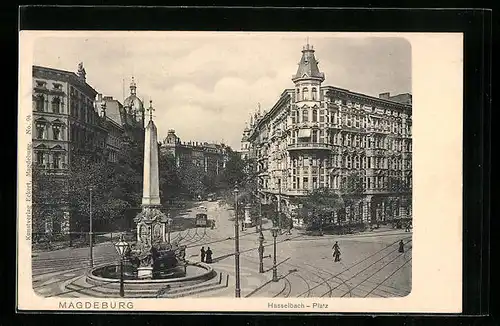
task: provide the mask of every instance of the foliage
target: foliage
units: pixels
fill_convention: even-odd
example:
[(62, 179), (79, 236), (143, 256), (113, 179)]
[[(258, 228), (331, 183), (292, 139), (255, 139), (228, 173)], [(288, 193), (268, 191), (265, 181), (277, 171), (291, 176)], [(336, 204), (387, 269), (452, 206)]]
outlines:
[(323, 220), (332, 216), (334, 212), (336, 212), (344, 207), (345, 203), (341, 195), (330, 188), (319, 188), (312, 191), (307, 195), (299, 198), (298, 202), (301, 207), (300, 214), (304, 220), (305, 223), (311, 225), (321, 224)]
[(46, 170), (39, 169), (34, 167), (32, 171), (32, 218), (33, 224), (32, 228), (34, 232), (42, 232), (45, 228), (45, 222), (50, 220), (56, 225), (61, 225), (63, 222), (63, 214), (54, 214), (57, 207), (62, 207), (68, 204), (66, 195), (68, 184), (63, 176), (58, 176)]
[(172, 154), (165, 152), (159, 150), (159, 179), (160, 197), (162, 201), (163, 206), (165, 207), (169, 206), (170, 202), (174, 200), (180, 196), (181, 192), (181, 180), (178, 173), (176, 165), (175, 158)]

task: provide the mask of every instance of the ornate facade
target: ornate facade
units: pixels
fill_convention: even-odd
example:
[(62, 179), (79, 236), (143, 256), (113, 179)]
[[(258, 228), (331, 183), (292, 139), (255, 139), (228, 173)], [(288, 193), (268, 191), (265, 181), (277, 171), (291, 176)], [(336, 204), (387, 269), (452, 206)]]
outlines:
[(175, 134), (175, 130), (170, 129), (162, 145), (162, 150), (169, 153), (174, 156), (178, 168), (190, 164), (201, 167), (202, 167), (206, 174), (218, 175), (225, 166), (228, 158), (227, 155), (227, 147), (223, 144), (216, 144), (204, 142), (182, 142), (180, 138)]
[(378, 98), (331, 86), (323, 86), (324, 74), (319, 70), (313, 47), (307, 44), (303, 49), (297, 73), (291, 77), (295, 87), (284, 91), (275, 105), (265, 114), (256, 113), (251, 119), (249, 127), (244, 130), (242, 140), (243, 155), (253, 159), (259, 178), (259, 192), (264, 200), (277, 199), (282, 211), (295, 218), (295, 222), (300, 224), (294, 199), (318, 188), (329, 188), (341, 195), (345, 202), (345, 210), (342, 218), (348, 221), (366, 222), (394, 218), (411, 218), (412, 158), (412, 140), (411, 136), (412, 116), (411, 93), (392, 96), (388, 93), (381, 94)]

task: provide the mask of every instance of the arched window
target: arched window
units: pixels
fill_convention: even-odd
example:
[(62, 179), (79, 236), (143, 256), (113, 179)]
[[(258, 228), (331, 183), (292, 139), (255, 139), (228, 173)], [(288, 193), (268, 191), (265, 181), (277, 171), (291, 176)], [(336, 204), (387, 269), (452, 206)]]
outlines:
[(309, 93), (308, 88), (303, 88), (303, 100), (308, 100), (309, 98)]
[(318, 112), (316, 109), (313, 109), (312, 112), (312, 122), (317, 122), (317, 118)]
[(312, 88), (312, 94), (311, 92), (312, 96), (312, 100), (315, 101), (317, 100), (317, 90), (316, 88)]
[(43, 94), (42, 96), (41, 94), (36, 96), (36, 110), (42, 112), (44, 111), (44, 104), (45, 100)]
[(302, 112), (302, 122), (307, 122), (309, 121), (308, 116), (308, 110), (306, 109), (305, 108)]
[(59, 97), (54, 97), (52, 101), (52, 112), (55, 113), (60, 113), (60, 101)]

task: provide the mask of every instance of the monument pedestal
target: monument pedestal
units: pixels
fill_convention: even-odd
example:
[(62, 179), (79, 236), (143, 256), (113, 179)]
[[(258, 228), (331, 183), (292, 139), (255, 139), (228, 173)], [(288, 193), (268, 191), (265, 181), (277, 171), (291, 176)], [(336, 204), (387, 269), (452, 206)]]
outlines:
[(139, 267), (137, 270), (139, 279), (152, 279), (153, 277), (153, 267)]

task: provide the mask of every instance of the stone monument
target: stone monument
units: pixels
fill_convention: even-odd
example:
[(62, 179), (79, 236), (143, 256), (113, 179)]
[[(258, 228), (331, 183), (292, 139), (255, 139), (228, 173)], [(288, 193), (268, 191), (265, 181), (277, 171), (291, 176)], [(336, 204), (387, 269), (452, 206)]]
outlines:
[(158, 154), (157, 129), (153, 121), (152, 116), (153, 109), (151, 100), (149, 109), (150, 115), (150, 119), (145, 129), (144, 158), (143, 193), (142, 202), (142, 211), (138, 214), (134, 220), (137, 225), (137, 238), (136, 249), (138, 253), (139, 264), (138, 273), (138, 278), (152, 278), (153, 274), (154, 252), (154, 248), (166, 242), (166, 225), (168, 221), (168, 217), (160, 210), (161, 204), (159, 193), (159, 177)]

